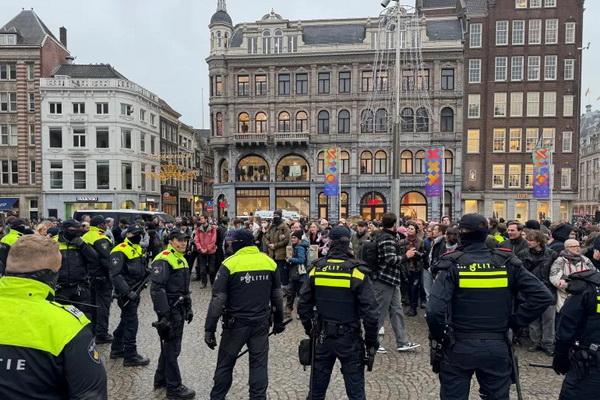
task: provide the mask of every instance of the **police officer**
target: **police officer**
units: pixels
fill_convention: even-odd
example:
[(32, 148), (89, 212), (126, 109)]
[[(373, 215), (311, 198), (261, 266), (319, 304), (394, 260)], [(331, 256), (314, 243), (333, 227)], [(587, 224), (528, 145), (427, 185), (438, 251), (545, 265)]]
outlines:
[[(546, 308), (553, 303), (553, 297), (545, 286), (522, 266), (521, 261), (509, 250), (491, 249), (484, 244), (489, 233), (487, 220), (479, 214), (465, 214), (459, 222), (460, 244), (456, 251), (445, 253), (435, 268), (439, 272), (434, 283), (428, 304), (426, 317), (432, 340), (443, 345), (442, 360), (434, 365), (434, 372), (439, 371), (441, 387), (441, 399), (464, 399), (468, 397), (472, 375), (476, 373), (482, 398), (508, 399), (511, 381), (512, 361), (508, 339), (509, 328), (515, 331), (526, 326), (541, 315)], [(513, 312), (513, 299), (518, 295), (524, 299)]]
[(9, 226), (10, 228), (7, 234), (3, 236), (0, 240), (0, 277), (4, 272), (4, 270), (7, 258), (10, 248), (22, 235), (27, 234), (32, 234), (35, 232), (27, 225), (25, 220), (18, 218), (16, 218), (9, 222)]
[(113, 337), (108, 333), (109, 321), (109, 313), (112, 300), (112, 293), (113, 287), (110, 278), (110, 253), (113, 247), (111, 239), (105, 234), (106, 230), (106, 223), (105, 219), (102, 215), (98, 215), (91, 218), (89, 231), (83, 235), (82, 239), (96, 251), (97, 257), (89, 263), (88, 268), (90, 275), (91, 283), (91, 301), (96, 307), (92, 315), (92, 328), (95, 334), (97, 344), (112, 343)]
[(118, 300), (117, 303), (122, 312), (119, 324), (113, 333), (114, 339), (112, 343), (110, 357), (111, 359), (124, 358), (123, 365), (127, 367), (134, 366), (144, 366), (149, 364), (149, 359), (137, 353), (136, 339), (138, 328), (138, 308), (140, 300), (140, 294), (148, 280), (148, 276), (146, 257), (140, 244), (144, 232), (142, 226), (132, 225), (126, 230), (124, 241), (112, 249), (110, 257), (110, 273)]
[(61, 264), (61, 256), (56, 242), (40, 235), (26, 235), (12, 245), (7, 261), (6, 275), (0, 279), (0, 398), (16, 400), (34, 399), (53, 400), (82, 399), (107, 399), (106, 373), (96, 348), (88, 319), (76, 308), (51, 301)]
[[(330, 246), (327, 256), (316, 261), (309, 273), (309, 278), (301, 288), (298, 312), (306, 333), (313, 337), (314, 355), (311, 388), (308, 399), (315, 400), (325, 399), (327, 388), (336, 358), (340, 360), (347, 395), (350, 400), (366, 400), (364, 380), (365, 344), (369, 353), (374, 355), (378, 347), (378, 317), (376, 300), (369, 277), (359, 268), (365, 266), (362, 261), (354, 259), (349, 248), (351, 236), (350, 230), (342, 226), (335, 226), (329, 234)], [(364, 345), (361, 336), (361, 318), (365, 333)], [(315, 320), (314, 306), (317, 314)]]
[(573, 400), (597, 398), (600, 391), (600, 273), (596, 271), (585, 271), (571, 274), (567, 290), (570, 294), (561, 310), (556, 334), (555, 353), (553, 363), (553, 367), (557, 374), (566, 374), (560, 395), (560, 400)]
[(161, 351), (154, 379), (154, 388), (167, 387), (167, 399), (190, 399), (195, 397), (195, 392), (182, 384), (180, 372), (177, 359), (180, 354), (184, 321), (191, 322), (193, 317), (189, 287), (190, 281), (190, 273), (189, 266), (184, 254), (187, 246), (187, 239), (185, 233), (178, 231), (172, 231), (169, 235), (169, 244), (167, 248), (156, 256), (152, 264), (151, 295), (158, 321), (155, 325), (158, 331), (161, 342)]
[(71, 304), (82, 310), (90, 319), (93, 313), (90, 305), (91, 299), (89, 281), (88, 265), (94, 263), (98, 256), (93, 247), (88, 244), (82, 239), (83, 231), (81, 223), (75, 220), (65, 220), (62, 225), (60, 233), (52, 238), (58, 242), (60, 251), (62, 256), (62, 265), (59, 274), (56, 290), (56, 299), (59, 303), (66, 304)]
[(276, 269), (277, 264), (255, 246), (253, 234), (244, 228), (231, 232), (227, 241), (234, 255), (224, 260), (217, 274), (205, 323), (205, 342), (211, 350), (217, 346), (215, 335), (218, 319), (223, 315), (223, 328), (214, 378), (214, 384), (210, 396), (210, 400), (221, 400), (225, 398), (232, 384), (232, 374), (238, 354), (245, 344), (249, 350), (249, 399), (265, 399), (268, 382), (267, 370), (268, 362), (268, 335), (271, 313), (273, 312), (274, 326), (273, 330), (275, 334), (283, 332), (285, 328), (283, 321), (283, 300), (280, 279)]

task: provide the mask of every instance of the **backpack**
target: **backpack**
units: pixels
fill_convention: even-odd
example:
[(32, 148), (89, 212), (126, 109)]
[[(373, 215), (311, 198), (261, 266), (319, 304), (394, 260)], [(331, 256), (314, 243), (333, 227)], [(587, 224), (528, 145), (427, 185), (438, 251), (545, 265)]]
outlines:
[(379, 233), (374, 233), (369, 241), (365, 241), (362, 246), (360, 253), (357, 258), (361, 260), (369, 267), (371, 271), (375, 271), (379, 269), (379, 253), (378, 249), (379, 245)]

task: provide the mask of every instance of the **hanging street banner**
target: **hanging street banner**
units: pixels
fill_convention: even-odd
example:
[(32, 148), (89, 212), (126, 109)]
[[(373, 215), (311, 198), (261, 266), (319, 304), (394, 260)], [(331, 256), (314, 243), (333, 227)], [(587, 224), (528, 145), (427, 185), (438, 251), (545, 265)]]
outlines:
[(534, 176), (533, 189), (533, 195), (534, 199), (549, 199), (551, 190), (550, 183), (551, 150), (547, 148), (538, 148), (533, 153)]
[(426, 184), (425, 191), (427, 197), (441, 197), (443, 192), (444, 180), (444, 175), (442, 169), (444, 161), (444, 147), (437, 147), (426, 150), (426, 155), (425, 162), (426, 166), (425, 170), (426, 174)]
[(328, 197), (335, 197), (339, 196), (340, 181), (339, 172), (339, 164), (338, 157), (339, 153), (337, 148), (330, 148), (325, 151), (325, 177), (324, 194)]

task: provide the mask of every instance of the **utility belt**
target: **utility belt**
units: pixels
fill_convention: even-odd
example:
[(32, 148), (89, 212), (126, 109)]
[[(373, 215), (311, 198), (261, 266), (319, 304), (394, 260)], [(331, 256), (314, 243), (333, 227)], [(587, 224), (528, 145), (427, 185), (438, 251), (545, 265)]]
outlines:
[(361, 331), (359, 326), (355, 324), (340, 324), (335, 322), (329, 321), (321, 321), (319, 324), (319, 331), (321, 335), (328, 338), (331, 337), (339, 337), (352, 334), (359, 334), (360, 336)]
[(255, 327), (267, 324), (269, 324), (269, 315), (265, 315), (264, 318), (256, 318), (252, 319), (235, 317), (228, 314), (224, 314), (222, 318), (222, 323), (223, 329), (234, 329), (248, 327)]
[(465, 340), (492, 340), (507, 341), (507, 334), (498, 332), (468, 332), (454, 331), (454, 340), (458, 341)]
[(55, 287), (55, 290), (77, 288), (78, 290), (85, 289), (89, 288), (89, 282), (87, 281), (82, 281), (74, 283), (72, 282), (70, 283), (58, 282)]
[(585, 378), (591, 370), (597, 371), (600, 367), (600, 344), (593, 344), (582, 344), (572, 347), (569, 352), (569, 357), (570, 365), (579, 380)]

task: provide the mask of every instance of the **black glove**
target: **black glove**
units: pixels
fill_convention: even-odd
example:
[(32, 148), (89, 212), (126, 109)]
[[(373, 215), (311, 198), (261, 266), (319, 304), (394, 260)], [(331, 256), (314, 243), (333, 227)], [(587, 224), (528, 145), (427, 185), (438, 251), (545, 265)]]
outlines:
[(194, 314), (193, 315), (193, 311), (191, 307), (188, 307), (186, 310), (185, 316), (185, 320), (188, 324), (192, 322)]
[(80, 247), (84, 245), (85, 243), (82, 238), (83, 237), (78, 236), (74, 238), (69, 242), (69, 243), (75, 246)]
[(379, 347), (379, 343), (377, 339), (373, 340), (369, 339), (365, 339), (365, 346), (367, 350), (374, 348), (375, 348), (376, 351)]
[(275, 322), (273, 328), (273, 334), (276, 335), (281, 333), (284, 332), (284, 331), (286, 327), (284, 323), (282, 322)]
[(559, 375), (563, 375), (567, 373), (570, 369), (570, 365), (568, 353), (560, 352), (556, 352), (554, 356), (552, 366), (554, 371)]
[(307, 336), (312, 337), (312, 323), (313, 322), (309, 321), (305, 323), (303, 323), (303, 325), (304, 329)]
[(206, 331), (205, 333), (204, 340), (207, 346), (212, 350), (213, 350), (216, 348), (217, 344), (215, 333), (213, 332)]
[(138, 293), (137, 293), (134, 291), (130, 291), (126, 296), (129, 300), (130, 301), (136, 301), (139, 297)]
[(169, 319), (165, 316), (162, 316), (158, 321), (153, 323), (152, 326), (156, 328), (158, 333), (159, 337), (164, 340), (168, 340), (170, 336), (171, 326)]

